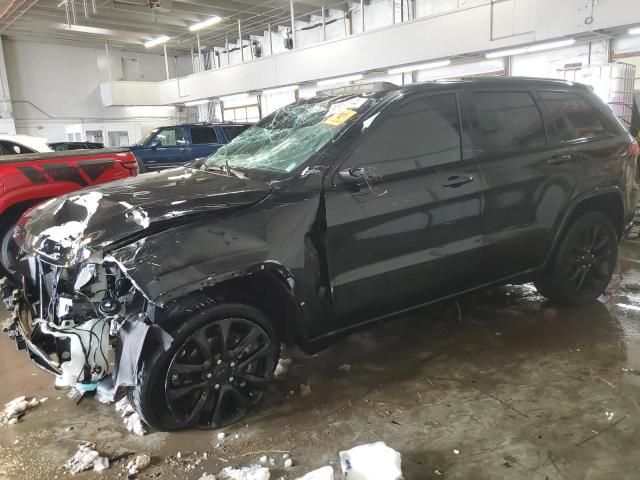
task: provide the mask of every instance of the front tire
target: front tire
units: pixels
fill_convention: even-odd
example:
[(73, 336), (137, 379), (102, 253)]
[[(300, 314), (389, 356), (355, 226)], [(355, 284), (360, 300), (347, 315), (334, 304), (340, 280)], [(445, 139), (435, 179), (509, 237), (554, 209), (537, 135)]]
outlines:
[(13, 234), (15, 230), (15, 222), (18, 219), (13, 220), (6, 222), (4, 226), (0, 228), (0, 276), (6, 276), (12, 284), (17, 285), (18, 283), (18, 258), (20, 251), (18, 246), (13, 238)]
[(175, 430), (189, 427), (210, 429), (222, 427), (237, 422), (245, 416), (262, 400), (266, 389), (272, 379), (279, 355), (280, 344), (274, 326), (261, 311), (248, 305), (237, 303), (223, 303), (205, 307), (185, 319), (174, 333), (174, 341), (168, 351), (159, 346), (142, 360), (137, 386), (129, 390), (129, 400), (145, 422), (157, 430)]
[(595, 300), (603, 293), (610, 281), (616, 264), (618, 247), (618, 239), (614, 225), (607, 215), (598, 211), (585, 213), (572, 223), (564, 236), (550, 265), (534, 283), (539, 292), (554, 302), (561, 304), (576, 305), (588, 303)]

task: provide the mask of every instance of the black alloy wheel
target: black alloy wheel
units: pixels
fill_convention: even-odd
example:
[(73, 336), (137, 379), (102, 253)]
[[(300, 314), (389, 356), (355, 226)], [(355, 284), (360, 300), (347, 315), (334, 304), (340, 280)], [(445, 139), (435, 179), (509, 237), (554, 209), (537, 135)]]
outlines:
[(534, 283), (541, 293), (553, 301), (563, 304), (584, 304), (595, 300), (604, 292), (610, 281), (616, 265), (618, 246), (618, 237), (614, 226), (611, 220), (604, 212), (594, 211), (583, 214), (573, 222), (562, 239), (558, 248), (549, 266)]
[(265, 388), (270, 382), (275, 367), (273, 346), (265, 330), (253, 322), (240, 318), (227, 318), (202, 327), (189, 336), (171, 359), (165, 380), (165, 394), (168, 408), (178, 422), (203, 428), (216, 428), (233, 423), (248, 413), (250, 409), (262, 399)]
[(11, 225), (5, 230), (0, 233), (0, 264), (2, 271), (0, 275), (4, 274), (13, 283), (17, 283), (18, 257), (19, 259), (20, 250), (13, 237), (13, 234), (15, 230), (15, 225)]

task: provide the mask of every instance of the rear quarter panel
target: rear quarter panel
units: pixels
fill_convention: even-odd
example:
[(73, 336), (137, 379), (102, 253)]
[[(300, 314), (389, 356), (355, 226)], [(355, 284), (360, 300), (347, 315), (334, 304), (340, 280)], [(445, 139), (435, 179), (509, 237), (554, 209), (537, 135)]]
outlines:
[(50, 159), (45, 155), (17, 155), (5, 160), (0, 160), (0, 215), (17, 203), (39, 199), (43, 200), (65, 194), (78, 189), (128, 177), (136, 175), (135, 164), (135, 158), (131, 152), (97, 153), (87, 153), (68, 155), (53, 154)]

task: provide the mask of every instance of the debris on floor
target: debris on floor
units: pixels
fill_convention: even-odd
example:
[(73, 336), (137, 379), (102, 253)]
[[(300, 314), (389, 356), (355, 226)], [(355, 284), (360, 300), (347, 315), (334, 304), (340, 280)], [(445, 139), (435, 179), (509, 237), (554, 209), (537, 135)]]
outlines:
[(65, 464), (64, 467), (73, 475), (91, 469), (95, 471), (101, 471), (109, 468), (109, 459), (105, 456), (101, 456), (97, 450), (95, 450), (95, 444), (90, 442), (86, 442), (79, 445), (78, 450)]
[(217, 434), (217, 438), (219, 441), (223, 441), (225, 438), (226, 434), (224, 432), (220, 432)]
[(129, 475), (136, 475), (145, 468), (149, 466), (151, 459), (149, 455), (145, 454), (138, 455), (126, 465), (126, 469)]
[(310, 472), (303, 476), (297, 480), (334, 480), (334, 469), (330, 466), (325, 466)]
[(360, 445), (349, 450), (340, 452), (340, 458), (341, 466), (345, 479), (350, 480), (402, 480), (401, 459), (400, 453), (389, 447), (383, 441), (370, 444)]
[(270, 472), (268, 468), (258, 465), (251, 465), (251, 466), (240, 468), (227, 467), (220, 472), (216, 478), (219, 480), (269, 480), (270, 476)]
[(300, 390), (301, 394), (303, 397), (307, 396), (311, 394), (311, 387), (308, 383), (304, 383), (300, 385)]
[(351, 365), (346, 363), (341, 365), (338, 368), (339, 371), (348, 372), (351, 370)]
[(287, 358), (280, 358), (274, 372), (274, 378), (281, 380), (288, 374), (289, 369), (293, 359)]
[(290, 468), (293, 466), (293, 460), (291, 459), (289, 454), (284, 454), (282, 458), (283, 458), (283, 462), (284, 466), (285, 469)]
[(39, 399), (35, 397), (27, 399), (27, 396), (19, 396), (6, 404), (0, 416), (0, 423), (5, 424), (13, 424), (17, 423), (19, 419), (23, 417), (26, 412), (35, 408), (47, 401), (46, 397)]
[(125, 396), (115, 404), (116, 412), (119, 412), (128, 431), (140, 436), (143, 436), (147, 433), (141, 420), (138, 414), (130, 404), (128, 398)]
[(193, 470), (201, 464), (201, 463), (209, 458), (209, 453), (205, 451), (201, 453), (197, 452), (189, 453), (176, 452), (178, 453), (174, 456), (170, 456), (166, 459), (166, 463), (172, 466), (180, 469), (185, 472)]
[(197, 480), (216, 480), (216, 478), (214, 474), (203, 473), (201, 477)]

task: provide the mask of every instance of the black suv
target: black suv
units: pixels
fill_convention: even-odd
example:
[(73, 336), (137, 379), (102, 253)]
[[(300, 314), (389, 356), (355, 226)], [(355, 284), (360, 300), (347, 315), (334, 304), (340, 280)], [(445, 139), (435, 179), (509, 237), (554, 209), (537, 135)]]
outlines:
[[(490, 285), (531, 281), (554, 302), (573, 304), (595, 301), (608, 284), (616, 262), (617, 246), (632, 219), (637, 196), (636, 167), (639, 146), (606, 106), (588, 87), (559, 81), (513, 78), (492, 78), (430, 83), (407, 86), (369, 85), (328, 92), (288, 105), (253, 126), (197, 166), (175, 168), (72, 193), (31, 210), (21, 219), (15, 236), (23, 251), (25, 292), (8, 292), (7, 301), (14, 309), (15, 326), (10, 332), (40, 365), (57, 374), (58, 385), (96, 386), (100, 395), (112, 398), (118, 387), (126, 387), (133, 405), (147, 423), (162, 430), (192, 427), (215, 428), (241, 419), (263, 396), (278, 361), (281, 342), (312, 351), (334, 337), (421, 306)], [(117, 353), (116, 370), (108, 375), (106, 355), (110, 331)]]

